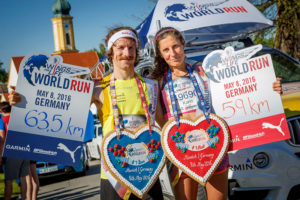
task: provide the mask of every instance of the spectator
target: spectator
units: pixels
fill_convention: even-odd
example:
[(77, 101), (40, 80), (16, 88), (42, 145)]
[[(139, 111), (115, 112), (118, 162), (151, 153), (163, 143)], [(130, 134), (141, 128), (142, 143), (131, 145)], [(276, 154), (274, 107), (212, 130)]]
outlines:
[(4, 145), (6, 137), (7, 129), (9, 121), (11, 109), (11, 107), (8, 102), (1, 102), (0, 105), (0, 113), (4, 116), (0, 120), (0, 165), (2, 162), (3, 166), (3, 167), (5, 183), (4, 199), (6, 200), (10, 200), (13, 192), (12, 183), (13, 180), (20, 179), (21, 185), (21, 198), (24, 199), (31, 199), (30, 195), (27, 192), (27, 187), (31, 187), (26, 183), (29, 181), (29, 161), (15, 158), (2, 157), (2, 154), (4, 149)]
[(30, 180), (28, 184), (29, 184), (32, 186), (27, 188), (27, 193), (28, 191), (31, 197), (31, 200), (36, 200), (37, 198), (39, 187), (39, 179), (37, 174), (36, 165), (36, 161), (32, 161), (31, 159), (30, 164)]

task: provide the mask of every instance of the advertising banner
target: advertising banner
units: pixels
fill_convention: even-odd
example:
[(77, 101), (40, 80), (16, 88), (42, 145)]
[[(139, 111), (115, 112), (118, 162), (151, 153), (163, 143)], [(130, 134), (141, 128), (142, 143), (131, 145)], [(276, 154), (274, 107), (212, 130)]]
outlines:
[(91, 97), (93, 90), (93, 82), (75, 77), (91, 72), (88, 68), (71, 65), (63, 63), (62, 57), (58, 55), (51, 56), (41, 53), (34, 53), (24, 57), (20, 65), (19, 72), (16, 88), (16, 91), (21, 95), (22, 101), (14, 106), (12, 108), (5, 146), (4, 152), (3, 156), (19, 158), (27, 160), (33, 160), (64, 164), (69, 165), (78, 165), (80, 161), (80, 157), (83, 151), (82, 146), (82, 142), (84, 138)]
[(223, 50), (214, 51), (208, 54), (203, 63), (203, 69), (210, 80), (210, 84), (212, 95), (213, 106), (217, 115), (221, 116), (229, 125), (231, 134), (231, 142), (229, 150), (235, 150), (291, 138), (289, 132), (280, 96), (277, 92), (273, 91), (272, 85), (276, 79), (271, 57), (269, 54), (259, 56), (252, 58), (251, 57), (262, 48), (261, 44), (247, 48), (238, 51), (234, 51), (233, 47), (228, 47)]
[(160, 27), (173, 27), (182, 32), (186, 41), (201, 42), (229, 39), (235, 38), (236, 39), (242, 35), (264, 29), (273, 25), (272, 21), (267, 19), (256, 7), (246, 0), (171, 0), (159, 0), (151, 13), (136, 29), (138, 31), (141, 41), (142, 48), (148, 42), (150, 38), (153, 38)]

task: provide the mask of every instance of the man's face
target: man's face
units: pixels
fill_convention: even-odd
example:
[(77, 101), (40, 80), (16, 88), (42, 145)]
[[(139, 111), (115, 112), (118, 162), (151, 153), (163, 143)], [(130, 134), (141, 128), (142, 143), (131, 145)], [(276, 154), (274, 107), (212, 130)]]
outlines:
[(112, 47), (113, 52), (113, 56), (112, 60), (114, 68), (117, 68), (125, 70), (134, 70), (134, 65), (136, 57), (136, 43), (134, 39), (128, 38), (120, 38), (114, 43)]

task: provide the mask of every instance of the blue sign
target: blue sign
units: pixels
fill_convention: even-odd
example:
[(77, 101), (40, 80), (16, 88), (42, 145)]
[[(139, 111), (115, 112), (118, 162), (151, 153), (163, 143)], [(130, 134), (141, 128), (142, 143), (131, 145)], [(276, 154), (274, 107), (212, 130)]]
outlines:
[(84, 140), (88, 115), (93, 87), (94, 82), (76, 78), (76, 76), (89, 73), (90, 69), (63, 63), (62, 57), (58, 55), (51, 56), (41, 53), (34, 53), (24, 57), (20, 65), (19, 73), (16, 90), (22, 97), (22, 101), (16, 105), (12, 107), (12, 110), (7, 135), (4, 152), (4, 156), (20, 158), (30, 160), (34, 160), (71, 165), (78, 165), (82, 151), (82, 141)]

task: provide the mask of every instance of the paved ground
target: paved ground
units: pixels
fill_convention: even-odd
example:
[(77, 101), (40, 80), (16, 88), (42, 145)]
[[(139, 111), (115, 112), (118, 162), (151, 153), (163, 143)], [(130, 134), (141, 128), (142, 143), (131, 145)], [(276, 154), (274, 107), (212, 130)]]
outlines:
[(57, 199), (72, 200), (100, 200), (100, 160), (95, 160), (90, 162), (90, 168), (87, 172), (85, 176), (73, 175), (62, 175), (49, 178), (45, 179), (41, 179), (41, 185), (38, 197), (39, 200), (53, 200)]

